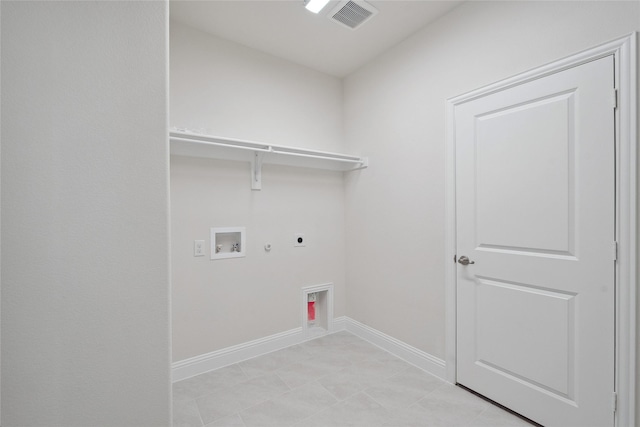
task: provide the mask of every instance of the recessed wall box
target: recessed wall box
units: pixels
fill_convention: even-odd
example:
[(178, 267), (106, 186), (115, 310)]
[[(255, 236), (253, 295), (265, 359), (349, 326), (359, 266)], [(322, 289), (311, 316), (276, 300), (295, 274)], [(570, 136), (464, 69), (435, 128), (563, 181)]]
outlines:
[(245, 236), (245, 227), (217, 227), (215, 228), (211, 228), (211, 253), (211, 260), (241, 257), (245, 256), (246, 237)]
[(307, 337), (313, 337), (327, 334), (333, 332), (333, 284), (329, 283), (322, 285), (303, 287), (302, 292), (303, 315), (302, 324), (303, 334)]

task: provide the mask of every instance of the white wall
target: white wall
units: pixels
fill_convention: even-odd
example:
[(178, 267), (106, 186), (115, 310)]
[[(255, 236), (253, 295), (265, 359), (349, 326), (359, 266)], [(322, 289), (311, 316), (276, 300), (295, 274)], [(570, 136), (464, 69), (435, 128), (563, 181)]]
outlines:
[(170, 362), (168, 214), (167, 93), (167, 4), (163, 2), (2, 2), (1, 27), (2, 51), (2, 169), (2, 310), (2, 426), (170, 426)]
[(340, 151), (342, 147), (342, 82), (337, 78), (207, 34), (176, 22), (171, 21), (171, 47), (170, 122), (172, 126), (203, 130), (209, 134), (329, 151)]
[(445, 357), (445, 264), (453, 261), (445, 258), (445, 183), (446, 99), (640, 29), (639, 2), (608, 2), (467, 2), (345, 79), (344, 83), (346, 151), (360, 152), (369, 156), (371, 165), (366, 174), (347, 176), (346, 196), (347, 266), (347, 315), (439, 358)]
[[(295, 328), (301, 327), (301, 287), (334, 282), (335, 317), (345, 315), (344, 183), (341, 173), (270, 165), (264, 165), (262, 191), (251, 191), (249, 163), (171, 156), (173, 361), (178, 361)], [(342, 84), (338, 79), (212, 36), (172, 21), (171, 29), (171, 125), (202, 130), (210, 134), (332, 151), (342, 151)], [(242, 225), (247, 229), (247, 257), (213, 261), (209, 259), (209, 228)], [(207, 241), (206, 257), (193, 257), (193, 246), (196, 239)], [(293, 248), (293, 234), (305, 233), (307, 247)], [(263, 248), (268, 242), (273, 248), (268, 254)]]

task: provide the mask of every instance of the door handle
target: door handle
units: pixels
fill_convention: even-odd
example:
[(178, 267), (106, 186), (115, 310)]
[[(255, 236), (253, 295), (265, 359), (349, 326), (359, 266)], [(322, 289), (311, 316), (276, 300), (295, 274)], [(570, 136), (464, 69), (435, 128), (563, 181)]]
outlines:
[(471, 264), (475, 264), (475, 261), (470, 261), (468, 257), (466, 256), (461, 256), (458, 260), (459, 263), (466, 266), (467, 265)]

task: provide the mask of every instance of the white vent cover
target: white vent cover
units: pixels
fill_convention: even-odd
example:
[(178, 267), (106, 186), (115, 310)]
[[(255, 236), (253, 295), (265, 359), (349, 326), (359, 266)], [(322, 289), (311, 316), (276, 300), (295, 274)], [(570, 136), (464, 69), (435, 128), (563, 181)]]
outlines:
[(346, 1), (341, 1), (336, 8), (331, 11), (327, 16), (331, 20), (350, 29), (354, 30), (379, 12), (374, 7), (362, 0), (348, 0)]

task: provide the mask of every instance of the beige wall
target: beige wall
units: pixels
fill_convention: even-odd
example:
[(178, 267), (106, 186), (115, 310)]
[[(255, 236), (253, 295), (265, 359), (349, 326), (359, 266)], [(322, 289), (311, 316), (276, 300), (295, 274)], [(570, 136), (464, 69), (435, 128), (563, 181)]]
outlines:
[(163, 2), (2, 2), (1, 9), (2, 233), (2, 426), (170, 426), (170, 376), (168, 171), (167, 110), (167, 4)]
[[(346, 195), (341, 174), (265, 166), (262, 192), (251, 192), (247, 164), (175, 157), (171, 161), (174, 361), (300, 326), (299, 287), (333, 281), (336, 286), (336, 317), (345, 314), (438, 357), (444, 357), (444, 182), (445, 99), (639, 29), (638, 2), (468, 2), (345, 79), (341, 80), (173, 24), (171, 39), (171, 125), (201, 129), (214, 134), (319, 149), (369, 154), (372, 168), (346, 177)], [(2, 2), (2, 162), (1, 166), (2, 236), (2, 425), (169, 425), (168, 211), (166, 131), (166, 4), (162, 2)], [(247, 258), (224, 261), (193, 258), (193, 239), (208, 239), (209, 226), (247, 225)], [(306, 232), (309, 245), (303, 249), (292, 248), (291, 235)], [(275, 247), (269, 255), (261, 249), (266, 242)]]
[[(345, 315), (344, 187), (342, 173), (269, 165), (263, 166), (262, 191), (251, 191), (249, 163), (171, 156), (173, 360), (178, 361), (302, 326), (301, 287), (332, 282), (335, 287), (335, 316)], [(342, 87), (339, 79), (308, 69), (208, 35), (173, 22), (171, 28), (171, 122), (173, 126), (201, 129), (210, 134), (340, 152), (342, 143)], [(247, 229), (246, 258), (209, 260), (209, 228), (243, 226)], [(207, 241), (206, 257), (193, 257), (193, 246), (196, 239)], [(293, 235), (298, 232), (305, 233), (307, 247), (293, 248)], [(273, 245), (270, 253), (263, 250), (266, 243)]]
[(371, 157), (371, 166), (367, 173), (347, 177), (346, 196), (347, 268), (347, 315), (439, 358), (445, 357), (445, 264), (451, 260), (445, 259), (445, 185), (446, 99), (505, 78), (640, 29), (639, 2), (467, 2), (344, 79), (345, 140), (348, 151), (361, 152)]
[(209, 134), (326, 151), (342, 151), (342, 83), (340, 79), (207, 34), (176, 22), (172, 20), (170, 35), (170, 69), (171, 73), (170, 92), (170, 126), (202, 130)]
[[(343, 99), (335, 95), (333, 109), (326, 110), (337, 139), (344, 137), (343, 151), (370, 156), (372, 166), (362, 173), (345, 175), (345, 209), (344, 240), (346, 260), (346, 284), (336, 298), (345, 308), (338, 311), (437, 357), (445, 358), (444, 252), (445, 238), (445, 189), (446, 99), (494, 82), (640, 29), (640, 8), (638, 2), (467, 2), (343, 80)], [(244, 94), (227, 109), (217, 101), (198, 101), (191, 110), (172, 100), (182, 117), (201, 117), (189, 124), (171, 120), (174, 125), (199, 128), (212, 117), (222, 118), (208, 129), (228, 135), (256, 139), (274, 138), (273, 143), (305, 144), (297, 138), (309, 124), (292, 119), (277, 132), (268, 120), (280, 115), (263, 108), (259, 119), (250, 114), (246, 127), (241, 126), (244, 109), (258, 114), (253, 101)], [(261, 98), (256, 105), (269, 105), (281, 112), (288, 107), (286, 102), (273, 102), (273, 92), (260, 92), (270, 81), (278, 65), (267, 74), (234, 71), (241, 56), (249, 63), (278, 64), (279, 60), (253, 52), (244, 51), (219, 40), (208, 38), (210, 47), (220, 62), (227, 71), (224, 77), (229, 87), (252, 87)], [(209, 79), (213, 59), (207, 59), (203, 74), (196, 82), (211, 82), (211, 90), (227, 93), (220, 83)], [(194, 235), (205, 236), (209, 218), (204, 218), (192, 237), (183, 232), (185, 251), (190, 251)], [(248, 181), (246, 167), (222, 162), (215, 167), (229, 169), (219, 177), (234, 173)], [(239, 339), (225, 338), (226, 345), (259, 336), (257, 328), (242, 327)], [(193, 166), (183, 160), (174, 163), (174, 170), (187, 172)], [(288, 327), (271, 319), (273, 326), (263, 330), (263, 334)], [(278, 79), (278, 85), (287, 93), (297, 85)], [(321, 148), (324, 138), (308, 142), (310, 147)], [(191, 33), (182, 40), (204, 40), (201, 35)], [(342, 110), (343, 130), (336, 123), (340, 120), (332, 114)], [(185, 63), (183, 72), (198, 65), (194, 60)], [(196, 262), (183, 252), (185, 265)], [(194, 56), (206, 51), (196, 46)], [(172, 98), (178, 96), (172, 80)], [(196, 167), (208, 168), (203, 160)], [(183, 46), (179, 51), (186, 52), (192, 47)], [(317, 104), (318, 112), (327, 107)], [(177, 78), (178, 85), (188, 80)], [(241, 281), (248, 286), (253, 280)], [(176, 66), (172, 59), (172, 73)]]
[(440, 358), (445, 357), (445, 262), (445, 204), (446, 99), (583, 50), (640, 29), (640, 2), (467, 2), (345, 79), (345, 140), (348, 151), (360, 151), (370, 156), (372, 166), (364, 175), (347, 177), (346, 204), (347, 258), (347, 315)]

